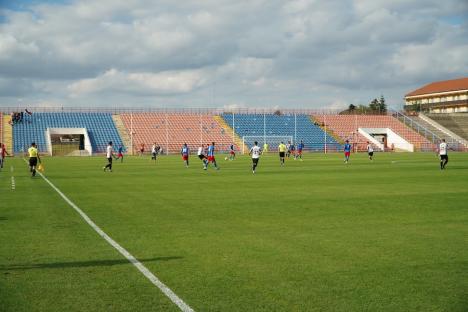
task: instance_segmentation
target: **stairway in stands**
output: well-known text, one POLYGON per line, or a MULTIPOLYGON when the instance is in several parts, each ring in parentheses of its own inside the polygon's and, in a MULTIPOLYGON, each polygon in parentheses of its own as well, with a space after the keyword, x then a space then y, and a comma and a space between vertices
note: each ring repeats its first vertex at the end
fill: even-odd
POLYGON ((131 140, 130 135, 121 118, 120 115, 112 115, 112 118, 114 122, 115 127, 116 127, 119 134, 127 151, 130 155, 133 155, 133 149, 131 146, 131 140))
MULTIPOLYGON (((217 123, 218 121, 219 126, 223 129, 224 129, 225 133, 233 133, 233 129, 225 122, 225 120, 219 115, 212 116, 217 123)), ((235 132, 234 134, 234 142, 238 147, 241 153, 243 154, 247 152, 248 152, 247 149, 243 144, 242 138, 240 138, 235 132)))
POLYGON ((2 123, 2 131, 3 139, 2 143, 5 144, 7 152, 11 155, 13 155, 13 132, 12 127, 9 123, 9 122, 11 118, 9 115, 2 115, 3 122, 2 123))
POLYGON ((343 144, 344 144, 344 141, 338 134, 334 133, 332 129, 328 128, 326 128, 325 123, 321 124, 320 121, 315 118, 313 117, 315 116, 309 116, 311 122, 317 125, 325 132, 330 136, 334 138, 338 143, 343 144))

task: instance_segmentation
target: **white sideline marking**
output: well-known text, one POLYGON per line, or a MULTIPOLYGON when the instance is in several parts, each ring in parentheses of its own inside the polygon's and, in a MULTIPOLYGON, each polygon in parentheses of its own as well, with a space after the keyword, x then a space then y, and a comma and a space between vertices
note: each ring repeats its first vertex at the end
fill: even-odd
POLYGON ((14 167, 12 166, 10 167, 11 177, 11 190, 15 190, 15 179, 13 175, 14 169, 14 167))
POLYGON ((88 224, 103 238, 121 254, 131 263, 149 280, 157 287, 175 304, 179 307, 181 311, 188 312, 194 312, 194 310, 189 306, 180 298, 167 286, 162 282, 149 270, 131 254, 114 240, 109 236, 98 226, 75 204, 65 195, 51 182, 41 173, 37 171, 38 174, 61 196, 71 207, 75 209, 88 224))

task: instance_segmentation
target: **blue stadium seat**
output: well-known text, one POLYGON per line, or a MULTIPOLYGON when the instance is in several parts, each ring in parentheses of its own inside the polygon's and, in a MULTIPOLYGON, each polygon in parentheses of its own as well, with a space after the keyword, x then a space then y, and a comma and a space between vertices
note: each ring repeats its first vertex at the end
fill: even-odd
MULTIPOLYGON (((292 136, 297 143, 303 140, 306 150, 323 151, 325 144, 325 137, 327 144, 327 148, 338 150, 341 146, 333 137, 327 134, 318 126, 313 123, 308 115, 300 114, 295 116, 292 114, 283 115, 269 114, 234 114, 234 121, 232 114, 222 114, 223 120, 232 128, 234 123, 235 131, 241 138, 245 136, 275 136, 292 136)), ((254 143, 246 139, 246 143, 250 146, 254 143)))
POLYGON ((86 128, 91 142, 92 147, 94 152, 100 153, 105 151, 106 146, 109 141, 113 141, 115 148, 123 144, 118 132, 114 124, 111 114, 107 113, 35 113, 31 116, 28 116, 22 123, 13 125, 13 144, 15 153, 19 153, 25 151, 30 146, 31 142, 36 142, 40 151, 47 151, 46 138, 46 128, 86 128))

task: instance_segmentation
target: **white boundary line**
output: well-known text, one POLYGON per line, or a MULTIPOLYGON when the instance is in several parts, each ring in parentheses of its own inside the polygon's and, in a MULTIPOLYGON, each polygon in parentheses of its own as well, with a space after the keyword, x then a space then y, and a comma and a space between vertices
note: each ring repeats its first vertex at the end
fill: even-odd
POLYGON ((11 177, 11 190, 15 190, 16 186, 15 183, 15 179, 13 174, 14 170, 14 167, 12 166, 10 167, 11 177))
POLYGON ((51 182, 41 173, 37 171, 38 174, 61 196, 75 211, 79 213, 82 218, 103 238, 121 254, 131 263, 149 280, 165 294, 172 302, 178 306, 181 311, 188 312, 193 312, 195 311, 180 298, 167 286, 162 282, 149 270, 131 254, 114 240, 109 236, 98 226, 75 204, 65 195, 51 182))

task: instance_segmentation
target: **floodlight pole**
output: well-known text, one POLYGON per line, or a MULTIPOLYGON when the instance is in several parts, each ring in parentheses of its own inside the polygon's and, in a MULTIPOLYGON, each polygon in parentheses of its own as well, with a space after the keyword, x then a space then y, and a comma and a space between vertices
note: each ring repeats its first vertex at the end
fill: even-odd
POLYGON ((326 155, 327 151, 327 127, 326 120, 326 116, 324 113, 324 119, 323 117, 324 123, 324 140, 325 138, 324 143, 324 152, 326 155))
POLYGON ((297 115, 298 114, 294 113, 295 126, 294 127, 294 142, 297 142, 297 115))
POLYGON ((232 140, 234 144, 235 136, 235 122, 234 111, 232 114, 232 140))
POLYGON ((130 119, 131 123, 130 136, 131 153, 132 157, 134 155, 133 138, 133 112, 131 112, 131 121, 130 119))
POLYGON ((168 127, 168 116, 167 112, 165 116, 166 130, 166 155, 169 155, 169 141, 168 130, 169 132, 168 127))
POLYGON ((202 115, 200 112, 200 144, 202 147, 203 143, 203 126, 202 115))

